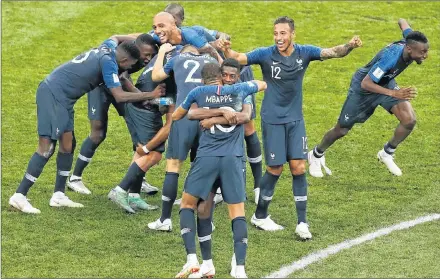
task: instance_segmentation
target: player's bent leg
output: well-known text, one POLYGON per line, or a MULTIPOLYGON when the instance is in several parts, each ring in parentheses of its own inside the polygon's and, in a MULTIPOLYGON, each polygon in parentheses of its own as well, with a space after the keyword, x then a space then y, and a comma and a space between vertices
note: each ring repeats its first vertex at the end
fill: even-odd
POLYGON ((172 207, 177 196, 178 186, 178 181, 181 163, 183 163, 177 159, 167 159, 166 172, 162 190, 162 210, 161 217, 155 221, 148 224, 148 228, 153 230, 166 231, 172 231, 172 226, 171 217, 172 207))
POLYGON ((34 214, 39 214, 41 211, 33 207, 29 202, 26 197, 29 190, 33 185, 41 174, 45 165, 53 154, 56 146, 56 141, 49 138, 40 136, 39 139, 39 143, 37 151, 32 156, 28 164, 26 171, 22 180, 13 196, 9 200, 9 204, 13 207, 25 213, 34 214))
POLYGON ((231 276, 235 278, 247 278, 245 270, 245 263, 247 250, 248 240, 247 224, 245 216, 244 203, 231 204, 228 204, 229 216, 232 221, 232 228, 234 244, 234 253, 236 262, 235 267, 231 265, 231 276))
POLYGON ((297 225, 295 232, 300 238, 304 240, 311 239, 312 235, 309 230, 306 218, 307 208, 307 183, 305 174, 306 170, 306 166, 305 160, 290 160, 289 163, 290 169, 292 176, 292 189, 296 208, 298 220, 297 225))
POLYGON ((181 235, 184 242, 185 247, 187 255, 187 261, 180 272, 176 276, 176 278, 189 278, 197 276, 199 272, 200 268, 196 253, 195 235, 196 231, 196 224, 194 216, 194 210, 197 208, 198 198, 191 195, 187 193, 183 193, 182 197, 181 208, 179 213, 180 217, 180 221, 181 235))
MULTIPOLYGON (((130 192, 128 195, 128 202, 131 207, 135 210, 154 210, 158 209, 158 206, 151 205, 141 198, 140 194, 142 183, 144 177, 144 176, 139 176, 137 180, 133 181, 130 185, 130 192)), ((142 171, 146 172, 153 166, 159 163, 162 157, 162 155, 160 152, 152 151, 148 155, 139 157, 135 155, 137 154, 133 155, 139 158, 135 159, 135 164, 137 164, 142 171)))
POLYGON ((258 201, 260 189, 259 189, 262 177, 262 156, 261 145, 257 134, 254 125, 254 121, 252 120, 244 125, 245 131, 245 137, 247 152, 248 159, 252 172, 254 180, 254 189, 255 203, 258 204, 258 201))
POLYGON ((73 153, 75 148, 76 142, 73 131, 69 131, 62 134, 59 141, 59 149, 56 160, 57 170, 56 180, 54 192, 52 197, 49 202, 50 206, 55 207, 84 207, 82 204, 74 202, 68 198, 65 194, 66 181, 69 176, 73 161, 73 153))
POLYGON ((308 153, 309 172, 311 176, 316 177, 323 177, 322 167, 328 175, 332 174, 331 170, 326 166, 325 157, 325 151, 335 142, 339 139, 347 135, 351 128, 352 127, 343 127, 338 123, 325 134, 321 142, 310 151, 308 153))
POLYGON ((95 120, 90 121, 91 132, 89 136, 83 142, 81 146, 80 152, 76 161, 74 170, 72 175, 69 179, 67 184, 68 188, 76 192, 83 194, 91 194, 91 192, 84 184, 82 180, 82 175, 84 170, 88 165, 91 161, 94 155, 96 150, 103 141, 105 140, 108 126, 107 121, 95 120))
POLYGON ((382 150, 378 152, 377 157, 379 161, 383 162, 391 173, 397 176, 401 176, 402 172, 399 167, 395 164, 394 159, 394 153, 397 147, 401 142, 405 140, 407 136, 411 133, 414 128, 416 124, 416 118, 414 110, 409 102, 405 101, 406 102, 400 102, 394 105, 391 109, 391 111, 396 117, 400 122, 396 128, 393 136, 391 140, 387 142, 382 150))

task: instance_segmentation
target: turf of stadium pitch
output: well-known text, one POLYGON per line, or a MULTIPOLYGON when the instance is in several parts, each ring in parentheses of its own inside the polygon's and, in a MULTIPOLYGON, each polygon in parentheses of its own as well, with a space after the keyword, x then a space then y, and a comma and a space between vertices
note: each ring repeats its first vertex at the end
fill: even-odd
MULTIPOLYGON (((420 95, 412 102, 417 113, 418 123, 412 135, 397 149, 396 161, 403 171, 403 177, 392 177, 375 158, 377 152, 390 137, 397 121, 380 107, 365 125, 355 127, 348 136, 334 145, 327 153, 327 163, 335 175, 321 179, 309 178, 308 218, 314 238, 308 242, 300 242, 294 236, 296 216, 292 199, 291 178, 287 167, 278 183, 270 209, 273 219, 287 227, 284 231, 273 233, 259 231, 250 226, 247 272, 250 277, 263 276, 294 260, 332 244, 402 221, 439 211, 440 163, 439 157, 440 99, 438 92, 440 4, 436 2, 371 2, 367 3, 349 2, 257 2, 247 3, 185 2, 185 25, 202 25, 232 34, 234 50, 245 51, 272 44, 272 22, 279 15, 289 15, 296 20, 297 42, 327 47, 345 43, 355 34, 361 35, 364 45, 343 59, 311 63, 304 80, 304 111, 310 148, 314 146, 335 122, 345 98, 351 76, 356 69, 370 60, 378 50, 401 36, 396 23, 399 17, 407 18, 415 29, 423 31, 430 40, 430 58, 420 66, 412 65, 397 79, 400 86, 416 86, 420 95)), ((121 180, 131 160, 131 141, 124 121, 111 108, 108 138, 99 148, 83 178, 93 192, 90 197, 68 192, 71 198, 86 205, 84 209, 51 209, 48 203, 53 190, 55 170, 55 156, 51 160, 28 196, 33 204, 43 212, 36 217, 11 211, 7 203, 22 177, 29 159, 37 147, 35 92, 39 82, 57 66, 81 52, 97 45, 111 35, 147 31, 151 29, 153 15, 165 6, 164 2, 6 2, 2 1, 2 207, 2 277, 173 277, 185 263, 185 251, 180 235, 177 207, 173 213, 174 232, 170 233, 145 232, 145 225, 159 216, 159 211, 128 215, 107 200, 107 192, 121 180)), ((438 239, 439 222, 393 234, 343 253, 294 275, 306 277, 383 277, 387 276, 440 277, 440 267, 432 260, 440 251, 438 239)), ((216 209, 214 220, 217 229, 213 232, 213 257, 218 277, 228 277, 232 250, 231 227, 225 204, 216 209)), ((76 104, 75 131, 78 140, 77 155, 81 142, 88 134, 87 102, 85 96, 76 104)), ((148 174, 150 183, 162 187, 165 163, 163 161, 148 174)), ((248 201, 246 210, 248 221, 256 207, 248 201)), ((248 193, 253 198, 250 169, 248 169, 248 193)), ((154 204, 160 204, 160 194, 147 200, 154 204)), ((187 162, 180 180, 181 188, 188 169, 187 162)), ((256 125, 261 139, 259 115, 256 125)), ((261 77, 259 69, 255 67, 256 77, 261 77)))

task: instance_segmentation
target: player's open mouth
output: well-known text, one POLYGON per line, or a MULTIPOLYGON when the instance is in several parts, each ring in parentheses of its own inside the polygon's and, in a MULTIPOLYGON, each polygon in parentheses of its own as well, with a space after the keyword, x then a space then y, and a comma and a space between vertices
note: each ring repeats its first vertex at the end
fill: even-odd
POLYGON ((284 45, 284 41, 277 41, 276 44, 278 47, 282 47, 284 45))

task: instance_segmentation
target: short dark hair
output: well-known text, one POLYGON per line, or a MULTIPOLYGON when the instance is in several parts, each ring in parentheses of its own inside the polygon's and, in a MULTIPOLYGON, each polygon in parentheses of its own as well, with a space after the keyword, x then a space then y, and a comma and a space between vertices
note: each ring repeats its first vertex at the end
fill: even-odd
POLYGON ((182 47, 180 51, 181 53, 190 52, 195 50, 199 51, 198 50, 195 46, 188 44, 186 44, 186 45, 182 47))
POLYGON ((427 38, 422 32, 416 31, 412 31, 407 35, 406 40, 407 44, 412 44, 416 42, 423 43, 428 43, 428 39, 427 38))
POLYGON ((184 18, 184 8, 180 4, 174 3, 170 3, 172 4, 168 4, 165 8, 164 11, 169 13, 173 15, 173 16, 175 15, 179 16, 182 20, 183 22, 184 18))
POLYGON ((240 66, 239 62, 235 59, 231 58, 226 58, 223 62, 221 66, 221 70, 222 69, 225 67, 229 67, 236 68, 240 73, 240 66))
POLYGON ((140 52, 134 41, 125 41, 118 46, 118 48, 120 48, 128 55, 132 58, 136 60, 138 60, 140 57, 140 52))
POLYGON ((202 77, 204 81, 205 85, 208 81, 218 80, 216 79, 221 79, 222 75, 220 65, 219 65, 216 63, 209 63, 205 64, 202 70, 202 77))
POLYGON ((215 49, 211 47, 207 47, 209 48, 204 48, 203 50, 199 49, 199 53, 202 54, 207 54, 213 58, 218 61, 218 58, 217 53, 215 49))
POLYGON ((156 51, 158 51, 158 47, 156 42, 152 36, 146 33, 144 33, 140 35, 136 38, 136 44, 139 45, 144 44, 152 46, 156 51))
POLYGON ((287 23, 292 31, 294 30, 294 20, 291 18, 287 16, 280 16, 282 17, 278 17, 274 22, 274 26, 275 25, 282 23, 287 23))

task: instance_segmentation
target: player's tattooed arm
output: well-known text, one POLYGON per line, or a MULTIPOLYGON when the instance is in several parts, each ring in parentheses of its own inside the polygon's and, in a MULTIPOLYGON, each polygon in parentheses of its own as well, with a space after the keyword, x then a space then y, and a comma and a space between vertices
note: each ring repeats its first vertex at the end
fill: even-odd
POLYGON ((152 80, 155 82, 159 82, 167 78, 168 74, 165 73, 163 65, 165 56, 168 52, 172 51, 175 47, 168 43, 162 44, 157 55, 157 59, 153 67, 152 74, 152 80))
POLYGON ((336 47, 322 49, 320 55, 321 59, 325 60, 327 59, 336 58, 340 58, 344 57, 350 53, 353 49, 362 46, 362 42, 359 37, 360 36, 354 36, 347 44, 335 46, 336 47))

